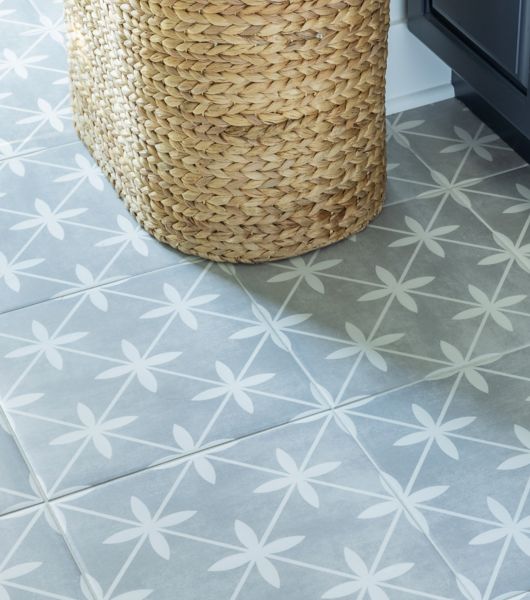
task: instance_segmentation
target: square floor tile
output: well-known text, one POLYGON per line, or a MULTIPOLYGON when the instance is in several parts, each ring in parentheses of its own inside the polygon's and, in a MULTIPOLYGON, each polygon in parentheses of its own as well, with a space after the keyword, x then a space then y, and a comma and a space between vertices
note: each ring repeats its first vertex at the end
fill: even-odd
MULTIPOLYGON (((36 504, 42 501, 14 439, 4 414, 0 411, 0 515, 36 504)), ((23 403, 31 398, 21 397, 12 399, 12 404, 23 403)))
POLYGON ((132 219, 114 191, 80 143, 76 143, 21 156, 13 161, 0 161, 0 226, 4 233, 0 247, 0 312, 40 301, 54 296, 96 286, 107 280, 119 278, 176 264, 190 259, 153 239, 132 219))
POLYGON ((502 359, 498 363, 474 369, 469 367, 440 382, 426 382, 348 406, 345 413, 354 423, 356 439, 386 474, 390 485, 404 500, 411 514, 457 572, 471 582, 481 597, 511 597, 530 588, 530 515, 529 511, 530 415, 527 398, 528 382, 501 373, 502 359))
POLYGON ((41 7, 28 0, 9 0, 3 3, 0 12, 0 27, 2 31, 2 40, 0 44, 0 139, 4 142, 0 146, 0 156, 24 153, 36 145, 55 145, 77 139, 72 123, 68 83, 68 70, 65 46, 65 31, 61 6, 51 1, 41 7))
POLYGON ((373 597, 410 598, 414 597, 461 598, 453 575, 425 538, 411 524, 399 507, 374 523, 363 517, 374 505, 396 501, 379 481, 379 476, 348 435, 341 431, 331 416, 320 420, 294 424, 242 440, 214 453, 199 453, 187 460, 137 474, 55 503, 68 538, 83 565, 107 596, 147 588, 159 600, 174 598, 175 588, 187 600, 215 597, 237 599, 283 598, 312 600, 368 593, 373 597))
POLYGON ((87 590, 86 585, 81 583, 81 573, 74 562, 57 527, 56 522, 46 507, 40 506, 0 517, 0 596, 8 600, 36 600, 53 598, 64 600, 92 600, 92 596, 86 595, 83 590, 87 590))
MULTIPOLYGON (((5 357, 0 365, 1 390, 9 417, 47 493, 52 496, 128 473, 179 454, 281 424, 306 413, 323 409, 311 392, 311 374, 275 333, 270 333, 264 320, 261 325, 227 318, 217 309, 209 313, 209 304, 219 298, 216 275, 210 277, 210 264, 197 263, 149 274, 114 285, 16 311, 0 318, 0 353, 5 357), (32 394, 33 401, 17 408, 11 397, 32 394), (174 434, 184 428, 186 435, 174 434)), ((226 298, 226 310, 230 308, 230 298, 226 298)))

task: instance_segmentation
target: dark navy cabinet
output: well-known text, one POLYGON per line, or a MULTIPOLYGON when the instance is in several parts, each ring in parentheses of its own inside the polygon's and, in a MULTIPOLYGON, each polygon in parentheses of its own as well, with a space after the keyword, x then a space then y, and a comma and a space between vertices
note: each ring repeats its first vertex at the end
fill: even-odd
POLYGON ((530 0, 408 0, 409 29, 446 62, 452 69, 456 95, 530 161, 530 0))

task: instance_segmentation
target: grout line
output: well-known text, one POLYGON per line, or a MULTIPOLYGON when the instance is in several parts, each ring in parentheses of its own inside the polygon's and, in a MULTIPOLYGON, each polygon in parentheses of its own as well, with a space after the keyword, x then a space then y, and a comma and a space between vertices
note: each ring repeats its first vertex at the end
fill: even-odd
MULTIPOLYGON (((192 264, 199 264, 205 260, 198 258, 196 260, 184 261, 180 263, 160 267, 121 277, 100 283, 62 294, 60 293, 51 297, 40 300, 24 305, 19 306, 0 312, 0 317, 21 310, 56 301, 61 301, 83 295, 95 290, 111 288, 116 285, 130 281, 144 276, 182 267, 192 264)), ((71 283, 75 286, 75 281, 71 283)))

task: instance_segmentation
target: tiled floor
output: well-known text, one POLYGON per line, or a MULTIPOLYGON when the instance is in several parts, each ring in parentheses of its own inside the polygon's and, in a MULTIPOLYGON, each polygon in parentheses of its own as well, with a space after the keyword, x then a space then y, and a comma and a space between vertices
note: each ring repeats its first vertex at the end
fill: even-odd
POLYGON ((511 600, 530 596, 530 511, 530 167, 455 100, 389 118, 389 183, 386 209, 367 231, 338 245, 288 262, 257 266, 221 266, 186 257, 160 245, 138 229, 74 135, 69 117, 60 3, 49 0, 0 0, 0 153, 0 599, 151 600, 307 600, 342 598, 361 600, 511 600))

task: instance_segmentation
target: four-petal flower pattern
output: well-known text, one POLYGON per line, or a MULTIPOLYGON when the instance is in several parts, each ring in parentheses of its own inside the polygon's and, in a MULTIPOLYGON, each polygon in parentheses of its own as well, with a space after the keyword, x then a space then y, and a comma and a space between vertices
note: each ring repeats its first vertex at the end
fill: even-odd
POLYGON ((152 392, 156 392, 158 388, 157 380, 151 369, 158 366, 169 363, 179 356, 182 352, 169 352, 161 353, 149 356, 142 356, 138 349, 129 340, 122 340, 121 345, 123 354, 127 360, 124 364, 105 370, 96 376, 96 379, 111 379, 121 377, 127 375, 133 375, 143 387, 152 392))
POLYGON ((35 204, 36 215, 22 221, 11 227, 12 230, 23 230, 41 227, 46 228, 49 234, 53 237, 59 240, 63 240, 65 235, 64 229, 61 221, 66 221, 82 214, 88 209, 84 208, 78 208, 65 210, 61 212, 53 211, 45 201, 37 198, 35 204))
POLYGON ((460 225, 447 225, 439 227, 433 229, 425 228, 416 220, 406 215, 405 222, 411 233, 390 243, 388 247, 402 247, 417 244, 419 242, 423 243, 430 252, 442 258, 446 257, 445 251, 440 242, 442 238, 457 230, 460 225))
POLYGON ((488 383, 484 377, 479 371, 480 367, 493 363, 499 359, 500 354, 490 354, 478 356, 474 358, 465 358, 463 354, 454 346, 442 340, 440 344, 441 349, 446 358, 452 363, 451 366, 445 367, 434 371, 428 374, 426 380, 435 380, 447 378, 459 373, 462 373, 466 379, 472 386, 481 391, 487 393, 489 389, 488 383))
POLYGON ((267 309, 260 305, 252 303, 252 311, 259 324, 246 327, 232 335, 230 339, 237 340, 266 335, 280 348, 287 351, 291 350, 292 346, 288 337, 284 331, 309 319, 312 314, 296 314, 285 317, 278 317, 274 318, 267 309))
POLYGON ((277 539, 271 542, 262 543, 253 529, 245 523, 236 519, 234 526, 236 535, 243 548, 240 552, 227 556, 213 564, 208 571, 226 571, 236 569, 244 565, 249 564, 256 567, 262 578, 273 587, 279 588, 281 583, 279 573, 271 560, 275 555, 289 550, 303 541, 305 536, 292 536, 277 539))
POLYGON ((366 592, 371 600, 389 600, 389 596, 384 589, 386 583, 403 575, 408 572, 414 567, 414 563, 396 563, 392 565, 381 569, 375 572, 369 568, 360 556, 347 546, 344 550, 344 556, 346 563, 354 575, 351 581, 339 584, 330 589, 322 596, 323 600, 330 600, 352 596, 358 597, 360 592, 366 592))
POLYGON ((35 341, 21 347, 8 353, 5 358, 17 358, 39 353, 43 353, 48 362, 54 367, 60 371, 63 367, 63 359, 61 352, 64 346, 75 342, 85 337, 88 332, 78 332, 60 335, 54 334, 50 335, 46 327, 41 323, 37 321, 32 321, 32 331, 35 341))
POLYGON ((342 262, 342 259, 332 259, 321 261, 317 263, 312 263, 306 260, 302 257, 297 257, 290 260, 290 265, 280 265, 285 271, 278 274, 272 277, 267 281, 270 283, 278 283, 292 280, 300 277, 312 289, 322 294, 326 291, 322 279, 324 272, 336 266, 342 262))
POLYGON ((273 373, 266 373, 249 376, 242 379, 236 376, 228 366, 220 361, 216 361, 215 367, 221 383, 200 393, 193 397, 193 401, 202 401, 209 400, 225 396, 233 398, 238 405, 247 413, 254 413, 254 404, 252 399, 249 394, 250 389, 272 379, 276 375, 273 373))
POLYGON ((424 504, 442 495, 449 489, 449 486, 441 485, 427 487, 413 492, 404 489, 396 479, 387 473, 380 477, 382 486, 389 492, 389 499, 376 504, 361 512, 357 517, 361 519, 372 519, 381 517, 398 512, 402 512, 410 523, 417 529, 425 533, 429 533, 429 525, 421 510, 424 504))
POLYGON ((473 537, 469 542, 470 545, 479 545, 490 544, 508 538, 513 540, 518 547, 526 556, 530 557, 530 515, 521 518, 513 517, 507 509, 500 502, 489 496, 487 503, 489 510, 498 522, 497 526, 473 537))
POLYGON ((77 407, 77 413, 81 424, 81 428, 75 430, 61 435, 53 439, 49 445, 61 445, 73 443, 86 439, 91 440, 96 450, 104 457, 108 459, 112 458, 112 446, 107 436, 113 431, 126 426, 136 420, 137 416, 126 416, 113 418, 103 422, 97 420, 94 414, 86 405, 79 403, 77 407))
POLYGON ((193 313, 193 309, 211 302, 217 298, 218 294, 208 294, 192 298, 184 297, 183 299, 175 287, 165 282, 163 289, 164 294, 168 302, 162 306, 150 310, 143 314, 141 318, 146 319, 158 318, 173 314, 177 314, 181 321, 191 329, 198 330, 198 321, 193 313))
POLYGON ((443 423, 437 423, 427 411, 414 403, 412 409, 415 417, 422 427, 420 431, 408 434, 400 438, 395 442, 394 446, 407 446, 425 442, 431 440, 435 442, 442 452, 454 459, 458 460, 459 456, 458 450, 454 443, 450 438, 451 433, 466 427, 472 423, 476 417, 461 417, 447 421, 443 423))
POLYGON ((197 511, 182 511, 176 512, 163 516, 157 514, 152 515, 146 505, 137 497, 132 497, 130 501, 131 510, 137 522, 132 527, 125 529, 110 536, 104 540, 103 544, 119 544, 128 542, 140 538, 143 540, 148 540, 153 551, 160 557, 166 560, 170 559, 171 553, 169 543, 165 537, 171 534, 170 528, 177 526, 193 517, 197 511))
POLYGON ((373 290, 362 295, 357 301, 371 301, 390 296, 395 297, 398 302, 405 308, 413 312, 418 312, 418 306, 411 293, 433 281, 434 277, 426 276, 414 278, 407 281, 400 281, 391 273, 386 269, 380 266, 376 266, 376 273, 383 285, 383 287, 373 290))
POLYGON ((316 508, 319 508, 319 498, 312 480, 331 472, 339 467, 340 462, 331 462, 323 463, 303 468, 298 466, 294 460, 288 453, 281 449, 276 449, 276 458, 281 468, 285 471, 285 475, 271 480, 261 485, 255 489, 255 493, 265 493, 272 492, 286 488, 290 486, 294 486, 302 498, 310 505, 316 508))
POLYGON ((484 292, 475 286, 469 284, 468 289, 470 294, 479 306, 466 309, 456 314, 452 319, 459 320, 469 319, 485 315, 490 316, 497 325, 509 331, 513 331, 513 324, 503 311, 523 301, 527 296, 523 294, 512 295, 501 299, 490 300, 484 292))
POLYGON ((342 359, 357 355, 365 356, 373 366, 382 371, 387 371, 388 367, 386 362, 381 353, 380 350, 402 338, 405 334, 401 333, 388 334, 372 339, 367 338, 359 328, 348 321, 345 325, 346 332, 353 342, 346 346, 329 354, 326 359, 342 359))
POLYGON ((478 135, 472 136, 468 131, 456 125, 454 128, 455 133, 459 139, 459 141, 453 144, 447 146, 440 151, 443 153, 452 153, 470 150, 480 157, 490 162, 494 160, 488 146, 499 140, 498 135, 491 133, 479 137, 478 135))

